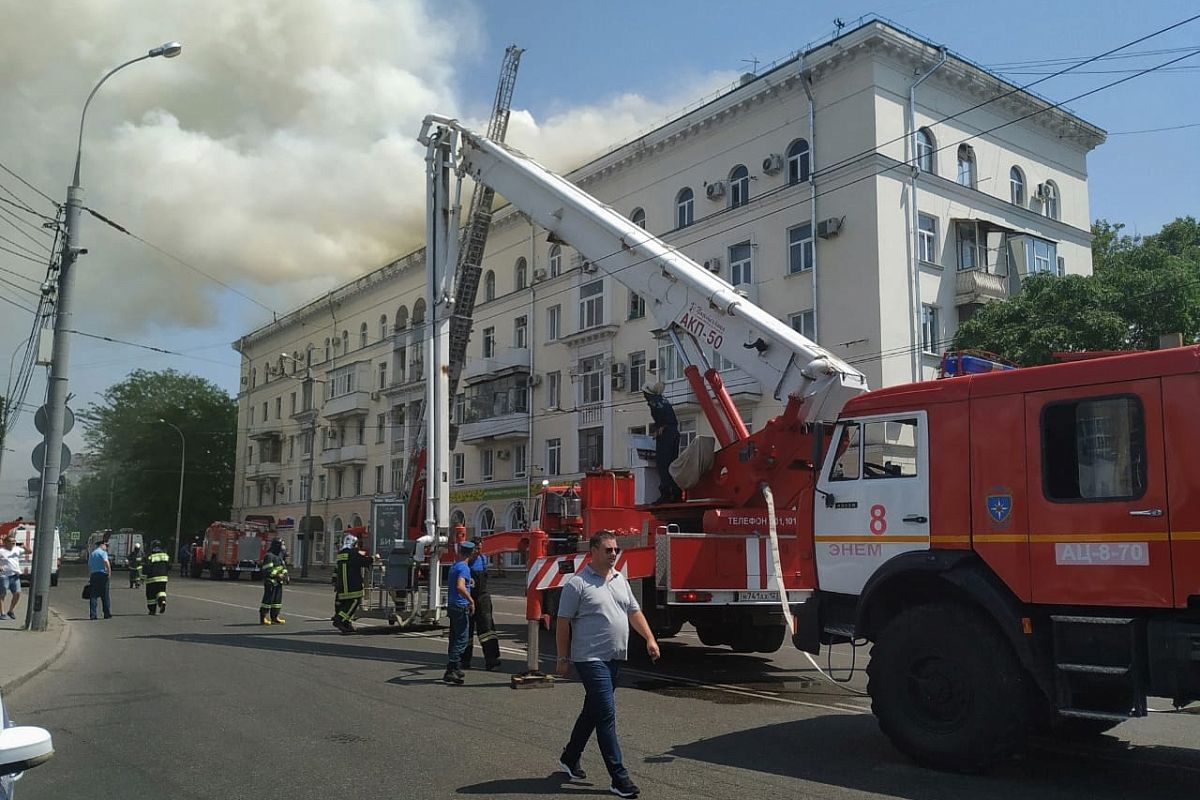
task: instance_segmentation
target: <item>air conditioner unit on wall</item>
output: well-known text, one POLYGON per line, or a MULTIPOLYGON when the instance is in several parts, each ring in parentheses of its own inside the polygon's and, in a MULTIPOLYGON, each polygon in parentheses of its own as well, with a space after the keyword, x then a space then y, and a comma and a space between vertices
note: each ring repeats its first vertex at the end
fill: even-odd
POLYGON ((842 229, 845 217, 837 218, 829 218, 818 222, 817 227, 817 235, 821 238, 828 239, 838 236, 842 229))
POLYGON ((580 266, 584 273, 594 273, 598 271, 598 267, 594 262, 584 260, 580 266))
POLYGON ((1048 184, 1044 183, 1039 183, 1036 188, 1034 197, 1040 201, 1044 201, 1050 199, 1052 195, 1052 190, 1048 184))
POLYGON ((778 154, 771 154, 762 161, 762 171, 768 175, 774 175, 779 173, 783 170, 784 162, 782 155, 778 154))
POLYGON ((720 273, 722 263, 720 257, 715 257, 713 258, 707 259, 703 262, 703 266, 710 272, 718 274, 720 273))
POLYGON ((715 181, 706 185, 705 190, 706 197, 711 200, 718 200, 724 196, 725 192, 725 183, 722 181, 715 181))
POLYGON ((342 342, 341 337, 333 337, 331 341, 332 346, 340 346, 342 342))
POLYGON ((611 386, 614 391, 623 391, 626 386, 626 378, 624 374, 617 375, 615 373, 611 379, 611 386))
POLYGON ((500 449, 496 451, 496 458, 502 461, 508 461, 511 457, 511 451, 507 449, 500 449))
POLYGON ((380 399, 381 395, 380 391, 376 390, 370 392, 370 398, 372 401, 376 401, 380 399))
POLYGON ((539 386, 542 382, 542 378, 541 374, 537 373, 532 373, 527 376, 527 386, 532 387, 539 386))
POLYGON ((542 268, 535 268, 533 272, 533 281, 538 282, 545 280, 547 277, 547 273, 546 269, 542 268))

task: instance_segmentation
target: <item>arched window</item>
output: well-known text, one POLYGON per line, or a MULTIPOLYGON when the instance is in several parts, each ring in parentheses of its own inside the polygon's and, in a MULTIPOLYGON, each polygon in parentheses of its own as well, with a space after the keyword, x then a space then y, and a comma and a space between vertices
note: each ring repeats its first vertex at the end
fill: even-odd
POLYGON ((976 168, 975 155, 972 147, 964 143, 959 145, 957 152, 957 181, 960 185, 971 188, 976 188, 976 168))
POLYGON ((342 355, 348 355, 350 343, 348 330, 343 330, 341 338, 342 346, 342 355))
POLYGON ((408 322, 408 309, 402 305, 398 307, 395 317, 394 327, 396 331, 401 331, 407 328, 408 322))
POLYGON ((379 337, 381 341, 387 339, 389 333, 386 314, 382 314, 379 319, 379 337))
POLYGON ((315 346, 310 342, 306 347, 306 357, 305 362, 306 366, 311 366, 314 362, 314 356, 315 346))
POLYGON ((528 523, 523 502, 518 501, 511 504, 506 512, 506 526, 508 530, 524 530, 528 528, 528 523))
POLYGON ((300 364, 300 353, 297 351, 293 351, 291 365, 291 371, 293 375, 298 371, 300 364))
POLYGON ((729 208, 734 209, 743 206, 749 202, 749 185, 750 181, 748 169, 743 165, 738 165, 731 172, 729 178, 730 189, 729 198, 729 208))
POLYGON ((257 384, 257 368, 252 368, 251 375, 251 389, 255 388, 257 384))
POLYGON ((675 205, 676 211, 676 229, 686 228, 694 223, 694 193, 691 188, 685 187, 679 191, 676 197, 675 205))
POLYGON ((494 300, 496 296, 496 283, 494 271, 489 270, 485 273, 484 282, 484 300, 489 301, 494 300))
POLYGON ((277 361, 276 368, 276 374, 282 376, 286 374, 286 358, 281 354, 277 361))
POLYGON ((452 511, 450 521, 450 527, 453 528, 460 525, 465 527, 466 523, 466 514, 460 509, 456 509, 452 511))
POLYGON ((495 513, 487 506, 483 506, 477 511, 476 520, 476 535, 482 537, 489 535, 495 531, 495 513))
POLYGON ((1026 204, 1025 181, 1023 173, 1017 166, 1013 166, 1010 170, 1010 201, 1014 204, 1022 207, 1026 204))
POLYGON ((554 244, 549 251, 549 276, 552 278, 561 274, 562 268, 562 250, 560 245, 554 244))
POLYGON ((646 220, 646 213, 644 209, 640 207, 633 209, 630 215, 630 220, 636 225, 645 230, 647 225, 646 220))
POLYGON ((517 261, 514 270, 515 286, 516 290, 525 290, 528 286, 528 270, 527 261, 524 257, 520 257, 517 261))
POLYGON ((1056 220, 1060 219, 1060 196, 1058 188, 1054 182, 1048 180, 1042 186, 1043 215, 1047 217, 1056 220))
POLYGON ((916 163, 919 170, 927 173, 936 175, 936 146, 934 138, 930 130, 923 127, 918 130, 916 136, 916 163))
POLYGON ((423 324, 425 320, 426 308, 425 300, 420 298, 414 303, 412 315, 412 324, 414 325, 423 324))
POLYGON ((353 514, 351 521, 351 527, 362 527, 363 525, 362 518, 357 514, 353 514))
POLYGON ((359 348, 365 348, 368 344, 368 326, 366 322, 360 324, 359 341, 359 348))
POLYGON ((809 144, 806 140, 801 138, 792 143, 786 151, 788 181, 789 185, 807 181, 810 175, 810 151, 809 144))

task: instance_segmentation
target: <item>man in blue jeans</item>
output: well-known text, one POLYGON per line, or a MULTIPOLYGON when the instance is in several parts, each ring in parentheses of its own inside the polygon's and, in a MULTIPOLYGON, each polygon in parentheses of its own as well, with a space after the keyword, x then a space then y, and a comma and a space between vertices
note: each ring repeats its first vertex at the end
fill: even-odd
POLYGON ((625 577, 614 569, 620 550, 613 532, 601 531, 590 537, 590 564, 569 579, 563 588, 559 604, 556 640, 558 657, 557 674, 565 679, 572 663, 585 689, 585 702, 558 765, 572 779, 578 780, 587 777, 580 765, 580 758, 593 730, 611 780, 610 792, 625 798, 636 798, 640 792, 624 766, 616 731, 615 689, 621 665, 627 655, 630 625, 644 639, 648 656, 655 662, 660 654, 658 645, 625 577))
POLYGON ((467 561, 474 553, 475 545, 470 541, 464 541, 457 545, 456 559, 449 571, 448 608, 450 625, 447 668, 442 680, 447 684, 461 685, 465 682, 460 662, 469 640, 469 622, 475 611, 475 604, 471 594, 471 576, 467 561))
POLYGON ((102 540, 91 553, 88 558, 90 578, 90 619, 97 620, 97 607, 98 601, 102 603, 104 619, 112 618, 109 592, 111 571, 111 566, 108 553, 108 540, 102 540))

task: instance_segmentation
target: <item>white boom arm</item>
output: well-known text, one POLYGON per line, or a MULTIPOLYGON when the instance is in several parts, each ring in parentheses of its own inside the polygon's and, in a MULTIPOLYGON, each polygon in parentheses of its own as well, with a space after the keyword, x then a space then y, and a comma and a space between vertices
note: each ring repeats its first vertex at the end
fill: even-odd
POLYGON ((802 418, 807 422, 834 421, 846 401, 868 389, 863 374, 741 296, 731 285, 555 173, 525 155, 463 127, 458 121, 430 114, 425 120, 419 140, 428 146, 432 127, 459 134, 435 138, 458 141, 458 172, 488 186, 561 240, 568 243, 599 269, 646 299, 647 307, 660 327, 690 336, 702 348, 711 347, 781 400, 794 396, 804 399, 802 418))

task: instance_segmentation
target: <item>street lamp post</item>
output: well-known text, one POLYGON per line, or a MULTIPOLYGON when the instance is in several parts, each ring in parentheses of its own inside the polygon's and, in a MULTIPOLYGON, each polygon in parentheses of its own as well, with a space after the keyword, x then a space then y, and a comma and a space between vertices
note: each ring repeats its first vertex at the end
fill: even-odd
MULTIPOLYGON (((304 381, 309 406, 306 410, 310 412, 309 437, 309 459, 305 513, 301 523, 303 535, 300 557, 301 577, 307 579, 311 560, 312 544, 312 501, 314 489, 314 468, 316 456, 316 441, 317 419, 315 391, 310 360, 311 352, 305 358, 306 371, 304 381)), ((286 353, 281 353, 282 356, 298 364, 298 359, 286 353)))
POLYGON ((79 245, 79 225, 82 206, 80 180, 83 130, 88 107, 99 89, 113 74, 139 61, 157 57, 172 58, 180 54, 182 47, 178 42, 168 42, 120 65, 106 73, 87 96, 81 116, 72 184, 68 187, 65 211, 65 235, 61 252, 56 296, 52 360, 49 372, 47 398, 48 423, 45 439, 46 451, 37 527, 43 534, 36 537, 29 609, 29 629, 45 631, 48 623, 50 573, 53 554, 53 535, 57 525, 59 485, 63 432, 67 395, 69 356, 68 332, 71 327, 71 290, 74 276, 73 267, 78 257, 86 253, 79 245))
POLYGON ((185 467, 186 445, 186 440, 181 429, 172 423, 161 418, 157 421, 168 425, 174 429, 179 435, 181 442, 181 451, 180 468, 179 487, 177 507, 177 516, 175 532, 174 549, 172 552, 172 558, 178 557, 180 545, 181 518, 184 484, 185 467))

